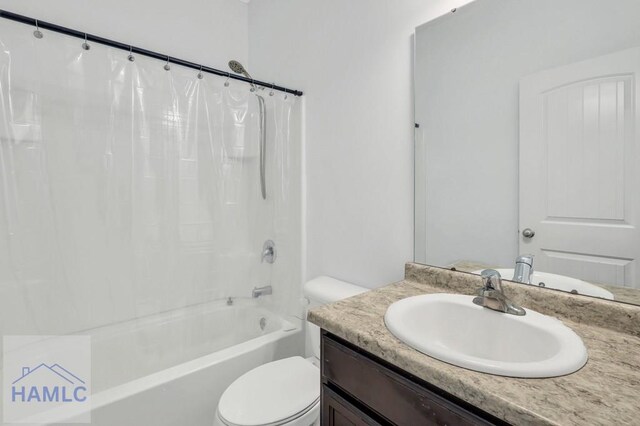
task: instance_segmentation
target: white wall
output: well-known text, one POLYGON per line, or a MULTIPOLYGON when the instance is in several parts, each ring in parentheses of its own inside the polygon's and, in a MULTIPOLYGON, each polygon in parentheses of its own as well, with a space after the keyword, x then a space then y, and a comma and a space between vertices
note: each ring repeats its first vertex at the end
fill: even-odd
POLYGON ((529 0, 525 1, 481 0, 460 9, 456 12, 419 28, 416 35, 416 119, 421 125, 420 131, 426 151, 423 158, 425 192, 418 196, 426 198, 422 221, 426 221, 421 260, 429 264, 444 265, 463 259, 510 267, 518 253, 518 152, 519 122, 518 107, 520 78, 531 73, 640 45, 640 2, 633 0, 529 0))
POLYGON ((315 0, 254 0, 249 7, 249 48, 252 72, 263 79, 276 81, 305 91, 306 118, 307 274, 307 278, 325 274, 370 287, 382 285, 403 278, 403 264, 413 259, 413 132, 412 37, 415 27, 462 4, 468 0, 315 0))
POLYGON ((246 63, 248 56, 248 35, 247 4, 238 0, 183 0, 179 1, 165 0, 0 0, 0 9, 28 16, 119 41, 180 58, 226 70, 228 60, 233 59, 246 63))

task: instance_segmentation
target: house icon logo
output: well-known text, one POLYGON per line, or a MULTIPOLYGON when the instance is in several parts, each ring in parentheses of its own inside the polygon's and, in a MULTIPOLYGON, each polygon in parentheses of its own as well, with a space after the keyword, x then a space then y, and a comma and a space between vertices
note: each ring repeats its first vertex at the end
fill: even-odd
POLYGON ((0 393, 2 401, 1 420, 6 424, 61 424, 91 423, 92 401, 91 335, 19 335, 9 336, 5 335, 2 339, 2 388, 0 393))
POLYGON ((11 402, 37 403, 46 403, 50 402, 59 403, 84 402, 87 398, 87 389, 85 381, 57 363, 52 365, 42 363, 33 368, 27 367, 22 367, 22 372, 21 376, 12 382, 11 393, 11 402))

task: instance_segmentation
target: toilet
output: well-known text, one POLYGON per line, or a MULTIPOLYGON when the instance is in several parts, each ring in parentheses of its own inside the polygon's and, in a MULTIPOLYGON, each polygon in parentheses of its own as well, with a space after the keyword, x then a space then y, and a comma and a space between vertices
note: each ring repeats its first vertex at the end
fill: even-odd
MULTIPOLYGON (((320 329, 307 321, 306 335, 307 347, 311 349, 312 356, 306 359, 300 356, 296 356, 267 363, 251 370, 238 378, 226 389, 220 399, 214 423, 215 426, 307 426, 319 424, 320 406, 320 371, 319 367, 320 347, 320 329)), ((306 283, 304 287, 304 295, 309 301, 309 308, 333 302, 365 292, 369 289, 328 277, 318 277, 306 283)))

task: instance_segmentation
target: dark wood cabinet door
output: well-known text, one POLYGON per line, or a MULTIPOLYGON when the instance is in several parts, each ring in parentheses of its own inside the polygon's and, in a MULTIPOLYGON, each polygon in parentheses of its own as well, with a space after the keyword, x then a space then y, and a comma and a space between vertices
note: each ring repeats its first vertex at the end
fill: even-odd
POLYGON ((322 390, 322 399, 321 426, 376 426, 380 424, 334 392, 324 384, 322 390))

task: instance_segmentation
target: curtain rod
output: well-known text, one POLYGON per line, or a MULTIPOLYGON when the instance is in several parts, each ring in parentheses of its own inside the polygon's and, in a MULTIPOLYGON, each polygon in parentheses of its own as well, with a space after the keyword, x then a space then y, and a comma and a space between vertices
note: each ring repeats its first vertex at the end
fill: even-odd
POLYGON ((283 87, 274 84, 248 78, 228 72, 198 64, 145 49, 126 44, 61 26, 10 12, 0 9, 0 17, 6 19, 36 27, 40 28, 78 38, 84 40, 101 44, 133 53, 157 59, 208 73, 233 79, 298 96, 302 96, 304 92, 283 87))

